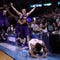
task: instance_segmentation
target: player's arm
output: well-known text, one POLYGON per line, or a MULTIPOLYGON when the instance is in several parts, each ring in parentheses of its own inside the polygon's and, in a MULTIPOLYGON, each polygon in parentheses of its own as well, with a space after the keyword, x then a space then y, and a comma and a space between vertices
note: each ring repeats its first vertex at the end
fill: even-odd
POLYGON ((18 23, 22 25, 27 22, 25 21, 27 20, 20 21, 20 20, 19 18, 18 23))
POLYGON ((34 8, 30 10, 27 14, 27 16, 31 14, 36 8, 35 6, 34 8))
POLYGON ((43 41, 42 47, 43 45, 43 49, 44 57, 47 57, 48 53, 48 50, 44 42, 43 41))
POLYGON ((13 5, 13 3, 11 3, 11 6, 15 12, 19 15, 23 14, 17 10, 13 5))
POLYGON ((18 18, 18 17, 11 13, 7 7, 6 9, 10 16, 15 17, 13 18, 18 18))
POLYGON ((36 47, 34 46, 31 44, 30 43, 31 49, 30 48, 29 52, 31 56, 31 57, 36 58, 37 58, 39 57, 35 55, 33 49, 36 47))

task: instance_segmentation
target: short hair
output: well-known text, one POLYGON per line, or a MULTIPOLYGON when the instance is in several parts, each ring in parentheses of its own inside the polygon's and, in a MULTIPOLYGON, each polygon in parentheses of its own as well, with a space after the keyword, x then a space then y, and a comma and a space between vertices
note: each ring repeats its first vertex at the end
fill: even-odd
POLYGON ((35 47, 36 51, 40 51, 42 47, 42 45, 38 43, 36 43, 35 47))

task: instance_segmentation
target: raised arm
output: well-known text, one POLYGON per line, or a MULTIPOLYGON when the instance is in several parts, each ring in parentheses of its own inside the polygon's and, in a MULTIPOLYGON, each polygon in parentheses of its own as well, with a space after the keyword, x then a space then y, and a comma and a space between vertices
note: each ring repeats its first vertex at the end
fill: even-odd
POLYGON ((27 16, 31 14, 36 8, 35 6, 34 8, 30 10, 27 14, 27 16))
POLYGON ((11 3, 11 6, 15 12, 19 15, 23 14, 17 10, 13 5, 13 3, 11 3))

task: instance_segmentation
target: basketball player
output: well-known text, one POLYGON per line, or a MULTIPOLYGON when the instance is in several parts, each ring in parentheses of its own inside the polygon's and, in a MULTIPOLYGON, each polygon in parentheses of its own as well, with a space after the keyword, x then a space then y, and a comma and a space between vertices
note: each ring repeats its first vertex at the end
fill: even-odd
POLYGON ((44 42, 41 40, 36 39, 32 39, 28 42, 29 48, 29 52, 31 56, 31 57, 35 58, 46 57, 47 57, 48 51, 46 47, 44 42))
POLYGON ((27 17, 34 11, 36 7, 35 7, 30 11, 26 13, 26 9, 22 9, 20 13, 13 5, 13 3, 11 3, 11 6, 13 9, 17 14, 18 16, 19 14, 19 18, 17 26, 20 32, 20 36, 23 35, 25 35, 27 38, 27 43, 30 39, 29 38, 29 30, 27 22, 27 17), (24 33, 23 34, 23 32, 24 32, 24 33))

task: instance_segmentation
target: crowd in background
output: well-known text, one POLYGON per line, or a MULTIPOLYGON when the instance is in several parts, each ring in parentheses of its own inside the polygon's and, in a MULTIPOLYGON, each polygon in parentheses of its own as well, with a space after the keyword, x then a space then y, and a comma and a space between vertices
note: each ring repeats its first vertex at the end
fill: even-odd
MULTIPOLYGON (((56 9, 51 11, 51 12, 46 12, 41 15, 40 17, 38 17, 34 20, 34 19, 32 19, 32 21, 30 23, 28 23, 29 32, 31 33, 29 35, 30 35, 30 38, 38 38, 38 39, 42 39, 43 37, 42 35, 43 33, 46 33, 48 37, 48 38, 50 33, 54 32, 54 31, 59 31, 60 30, 60 9, 59 8, 56 8, 56 9)), ((4 10, 3 9, 0 11, 0 40, 6 40, 7 37, 6 37, 8 34, 16 34, 16 25, 17 23, 16 23, 18 19, 18 18, 16 18, 16 16, 13 15, 10 13, 11 15, 8 16, 8 14, 9 12, 4 9, 4 10), (8 12, 7 14, 6 12, 8 12)), ((33 17, 32 17, 33 18, 33 17)))

